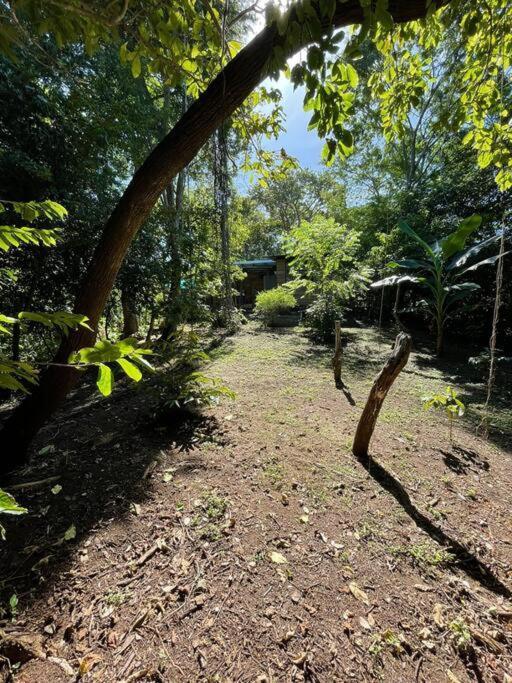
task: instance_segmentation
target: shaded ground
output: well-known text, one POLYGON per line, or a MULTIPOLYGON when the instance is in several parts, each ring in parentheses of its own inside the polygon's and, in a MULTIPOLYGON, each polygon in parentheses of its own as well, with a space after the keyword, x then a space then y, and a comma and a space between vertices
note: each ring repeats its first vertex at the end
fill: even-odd
MULTIPOLYGON (((495 427, 488 442, 474 436, 484 397, 481 377, 461 361, 436 364, 421 345, 388 397, 371 447, 376 463, 366 471, 350 452, 352 437, 366 394, 392 343, 371 330, 348 329, 343 371, 345 392, 333 387, 329 350, 312 344, 299 331, 268 333, 249 327, 216 350, 208 373, 222 377, 238 398, 177 427, 152 420, 153 399, 148 387, 119 389, 110 400, 91 399, 47 428, 36 448, 55 450, 53 461, 19 474, 17 481, 45 479, 62 470, 62 476, 33 490, 17 490, 17 497, 30 508, 30 515, 8 523, 2 562, 4 604, 15 593, 18 598, 15 619, 4 618, 4 655, 27 662, 15 674, 15 681, 73 681, 80 672, 83 681, 393 681, 512 681, 512 609, 507 591, 512 587, 512 475, 510 383, 498 388, 504 404, 493 418, 495 427), (456 447, 450 445, 444 420, 422 410, 420 396, 449 384, 461 389, 470 406, 466 421, 455 430, 456 447), (24 654, 13 654, 9 639, 19 646, 19 633, 26 634, 24 654), (466 554, 445 545, 447 538, 459 543, 466 554)), ((75 397, 75 407, 88 394, 75 397)))

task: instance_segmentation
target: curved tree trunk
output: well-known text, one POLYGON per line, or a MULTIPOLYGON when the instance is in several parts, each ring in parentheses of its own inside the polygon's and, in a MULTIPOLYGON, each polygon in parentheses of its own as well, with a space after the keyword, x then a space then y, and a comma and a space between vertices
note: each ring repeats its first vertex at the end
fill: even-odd
MULTIPOLYGON (((204 92, 190 107, 177 124, 155 148, 135 174, 107 222, 83 281, 73 310, 88 316, 92 327, 96 328, 130 244, 161 194, 171 181, 193 158, 224 120, 229 117, 267 75, 266 66, 276 46, 283 48, 284 40, 274 25, 268 26, 231 60, 204 92)), ((76 385, 80 374, 72 368, 51 365, 43 375, 39 385, 32 394, 22 402, 7 421, 0 435, 4 455, 0 464, 0 475, 23 463, 27 446, 44 422, 59 406, 70 390, 76 385)), ((360 0, 338 0, 332 22, 324 21, 324 32, 331 28, 363 23, 364 15, 360 0)), ((396 22, 405 22, 424 17, 427 11, 426 0, 390 0, 388 9, 396 22)), ((55 363, 65 363, 71 353, 94 342, 95 334, 85 329, 79 329, 64 339, 54 359, 55 363)), ((289 57, 312 41, 304 39, 292 52, 288 50, 285 56, 289 57)), ((450 0, 441 0, 437 5, 446 4, 450 0)))
POLYGON ((355 456, 363 460, 368 454, 369 444, 373 434, 382 405, 390 388, 408 361, 412 344, 412 340, 410 336, 401 332, 396 338, 394 349, 380 373, 375 379, 359 421, 352 449, 355 456))

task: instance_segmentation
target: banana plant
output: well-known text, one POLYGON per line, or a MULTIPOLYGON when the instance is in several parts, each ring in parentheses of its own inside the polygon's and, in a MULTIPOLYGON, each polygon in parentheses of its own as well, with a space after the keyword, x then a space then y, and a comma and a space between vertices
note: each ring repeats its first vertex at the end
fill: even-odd
POLYGON ((484 265, 492 265, 500 258, 499 254, 485 259, 471 265, 468 265, 482 250, 499 240, 501 235, 497 234, 465 249, 468 238, 480 227, 481 217, 475 214, 463 220, 454 232, 430 245, 426 242, 402 219, 397 224, 403 233, 413 239, 423 250, 423 258, 410 258, 390 262, 386 267, 416 271, 419 275, 393 275, 372 284, 371 288, 378 288, 406 283, 418 284, 426 288, 427 294, 424 303, 435 324, 437 332, 436 350, 438 356, 442 355, 445 323, 452 313, 455 305, 481 287, 477 283, 459 280, 466 274, 475 270, 484 265))

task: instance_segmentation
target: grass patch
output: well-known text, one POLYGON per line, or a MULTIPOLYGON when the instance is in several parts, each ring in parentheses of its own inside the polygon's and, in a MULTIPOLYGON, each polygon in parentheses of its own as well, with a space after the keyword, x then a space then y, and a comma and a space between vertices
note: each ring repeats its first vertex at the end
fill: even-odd
POLYGON ((284 478, 284 467, 277 459, 273 459, 266 463, 263 469, 263 475, 270 483, 274 488, 279 489, 282 487, 284 478))
POLYGON ((455 556, 444 549, 440 548, 429 543, 420 543, 407 546, 395 546, 390 549, 391 554, 397 556, 407 557, 411 559, 415 565, 423 568, 444 567, 451 565, 455 560, 455 556))

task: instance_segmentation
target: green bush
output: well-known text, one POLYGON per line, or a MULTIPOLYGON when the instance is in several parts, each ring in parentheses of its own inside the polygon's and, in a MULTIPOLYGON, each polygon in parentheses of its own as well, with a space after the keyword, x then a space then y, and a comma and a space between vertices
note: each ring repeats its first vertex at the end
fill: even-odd
POLYGON ((256 298, 255 314, 262 319, 263 323, 268 326, 272 324, 276 316, 280 314, 285 314, 289 312, 295 307, 296 303, 295 297, 291 291, 282 287, 278 287, 265 291, 259 292, 256 298))

